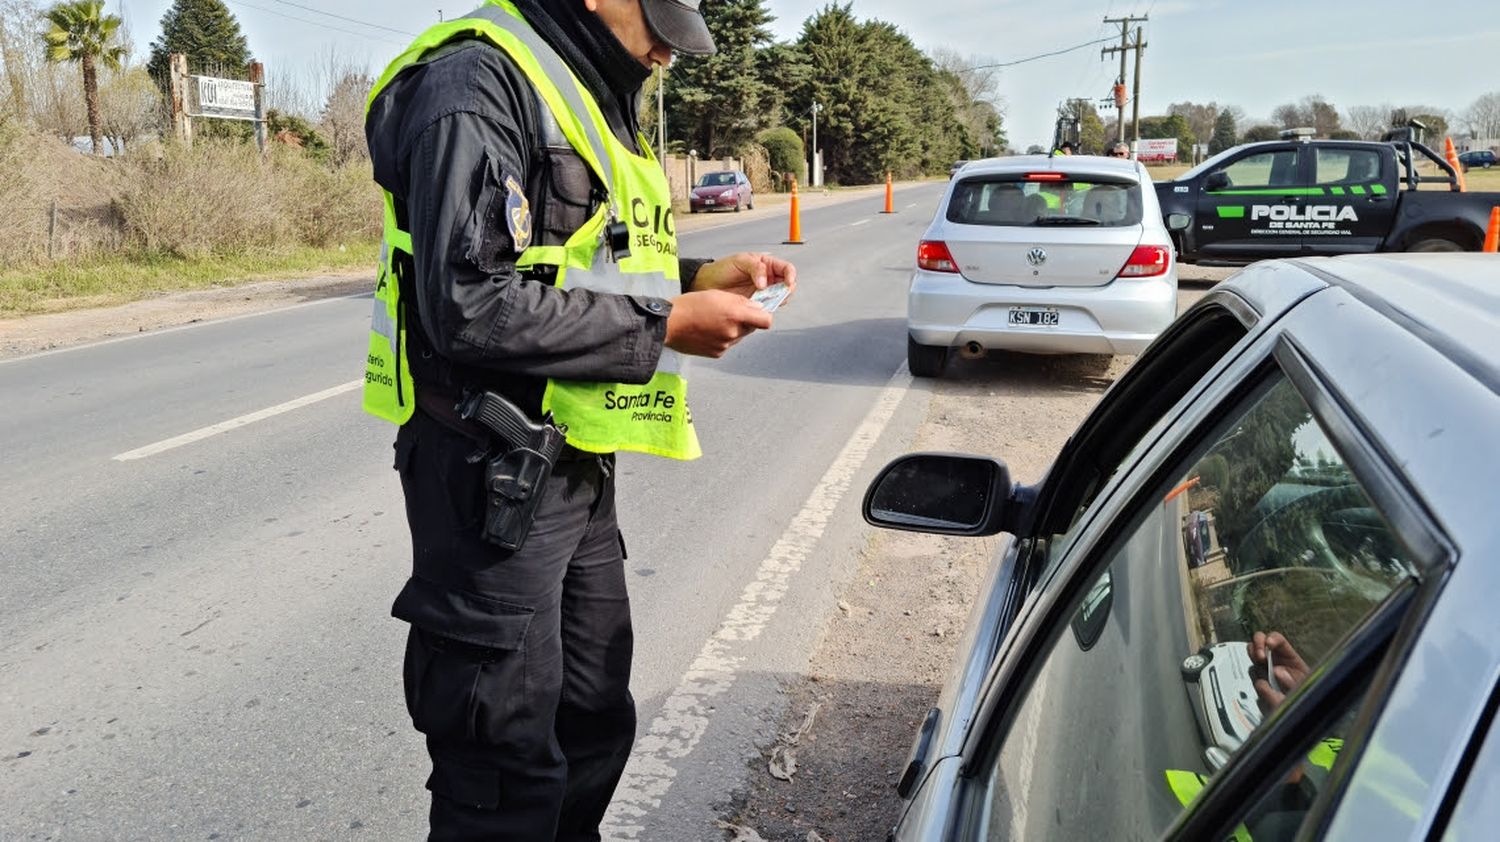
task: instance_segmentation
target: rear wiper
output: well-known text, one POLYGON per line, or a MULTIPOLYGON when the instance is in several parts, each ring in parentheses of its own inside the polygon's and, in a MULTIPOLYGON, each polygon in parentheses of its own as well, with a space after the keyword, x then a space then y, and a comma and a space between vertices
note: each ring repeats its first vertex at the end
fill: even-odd
POLYGON ((1034 222, 1035 225, 1101 225, 1101 220, 1093 218, 1080 217, 1049 216, 1051 217, 1037 217, 1034 222))

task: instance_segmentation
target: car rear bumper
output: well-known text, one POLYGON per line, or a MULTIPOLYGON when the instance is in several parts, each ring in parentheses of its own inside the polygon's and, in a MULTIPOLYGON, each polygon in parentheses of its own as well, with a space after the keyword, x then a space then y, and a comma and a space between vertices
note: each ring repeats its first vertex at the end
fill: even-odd
POLYGON ((1033 353, 1089 353, 1134 355, 1143 351, 1176 316, 1177 278, 1174 266, 1166 275, 1147 279, 1117 279, 1104 286, 1031 288, 1011 285, 973 283, 953 274, 918 271, 913 276, 908 299, 908 332, 921 345, 960 347, 975 341, 985 348, 1033 353), (1059 313, 1056 327, 1009 325, 1009 312, 1012 307, 1055 307, 1059 313))

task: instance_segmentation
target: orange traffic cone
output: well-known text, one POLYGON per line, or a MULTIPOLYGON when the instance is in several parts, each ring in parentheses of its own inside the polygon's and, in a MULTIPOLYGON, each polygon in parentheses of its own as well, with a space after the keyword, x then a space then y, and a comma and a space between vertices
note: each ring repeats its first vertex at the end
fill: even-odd
POLYGON ((888 214, 894 213, 893 187, 892 178, 892 174, 888 170, 886 179, 885 202, 883 213, 888 214))
POLYGON ((802 244, 800 225, 800 203, 796 179, 792 177, 791 184, 790 215, 789 232, 788 238, 783 244, 802 244))
POLYGON ((1486 253, 1495 253, 1500 252, 1500 206, 1492 208, 1485 237, 1483 243, 1482 251, 1486 253))
POLYGON ((1448 163, 1453 167, 1459 192, 1466 192, 1466 186, 1463 168, 1458 156, 1454 145, 1450 137, 1445 137, 1445 150, 1444 154, 1448 163))

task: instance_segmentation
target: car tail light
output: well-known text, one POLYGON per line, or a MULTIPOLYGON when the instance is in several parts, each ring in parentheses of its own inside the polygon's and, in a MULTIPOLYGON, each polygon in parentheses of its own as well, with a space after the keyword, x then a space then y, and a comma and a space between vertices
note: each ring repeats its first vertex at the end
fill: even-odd
POLYGON ((1066 174, 1059 172, 1037 172, 1033 173, 1028 173, 1024 178, 1029 181, 1061 181, 1067 178, 1066 174))
POLYGON ((1119 272, 1117 277, 1149 277, 1161 275, 1167 272, 1171 261, 1171 253, 1167 247, 1151 245, 1137 247, 1119 272))
POLYGON ((953 273, 958 273, 957 265, 944 242, 940 241, 920 241, 918 249, 917 264, 920 269, 936 272, 953 273))

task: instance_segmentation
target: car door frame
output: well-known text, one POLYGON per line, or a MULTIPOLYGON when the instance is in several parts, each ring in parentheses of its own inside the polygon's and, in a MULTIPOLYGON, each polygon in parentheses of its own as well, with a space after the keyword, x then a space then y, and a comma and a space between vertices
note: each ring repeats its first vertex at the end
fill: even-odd
MULTIPOLYGON (((988 769, 1003 732, 1028 691, 1036 662, 1046 656, 1055 632, 1063 634, 1079 596, 1093 582, 1135 512, 1228 413, 1239 412, 1247 395, 1278 367, 1289 378, 1384 516, 1390 518, 1403 539, 1413 543, 1414 561, 1426 579, 1413 595, 1415 607, 1400 614, 1400 627, 1384 629, 1387 637, 1351 633, 1329 665, 1342 664, 1349 670, 1378 667, 1373 680, 1383 686, 1396 678, 1399 659, 1383 645, 1399 635, 1409 644, 1413 628, 1431 607, 1452 560, 1452 547, 1421 507, 1409 504, 1396 470, 1353 420, 1333 385, 1303 358, 1293 342, 1272 324, 1173 411, 1179 428, 1155 441, 1134 466, 1124 465, 1092 505, 1084 525, 1047 581, 1038 582, 1034 597, 1018 619, 997 660, 984 700, 963 748, 963 773, 971 803, 975 778, 988 769)), ((1262 773, 1267 763, 1284 763, 1288 743, 1306 733, 1280 723, 1296 724, 1325 713, 1331 698, 1347 686, 1346 675, 1311 683, 1271 719, 1271 726, 1255 733, 1228 767, 1212 780, 1168 834, 1183 840, 1235 817, 1227 809, 1245 804, 1249 773, 1262 773)), ((1361 703, 1361 735, 1378 712, 1378 691, 1361 703)), ((1319 816, 1326 816, 1344 780, 1341 775, 1320 797, 1319 816)), ((947 838, 954 838, 962 820, 974 814, 973 804, 952 811, 947 838)), ((1345 754, 1356 758, 1362 746, 1357 738, 1346 745, 1345 754)), ((1276 780, 1274 774, 1254 780, 1254 786, 1267 787, 1276 780)), ((1389 616, 1382 609, 1366 622, 1384 621, 1389 616)))

